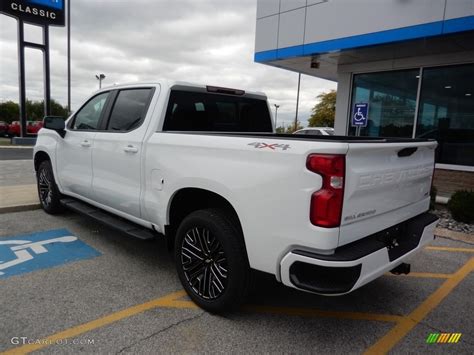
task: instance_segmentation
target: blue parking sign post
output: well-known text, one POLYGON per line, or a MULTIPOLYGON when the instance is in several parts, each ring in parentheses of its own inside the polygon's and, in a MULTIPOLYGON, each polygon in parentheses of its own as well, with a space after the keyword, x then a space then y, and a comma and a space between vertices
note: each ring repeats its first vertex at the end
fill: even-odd
POLYGON ((367 103, 358 103, 354 104, 351 120, 351 126, 354 127, 366 127, 368 122, 368 118, 369 104, 367 103))

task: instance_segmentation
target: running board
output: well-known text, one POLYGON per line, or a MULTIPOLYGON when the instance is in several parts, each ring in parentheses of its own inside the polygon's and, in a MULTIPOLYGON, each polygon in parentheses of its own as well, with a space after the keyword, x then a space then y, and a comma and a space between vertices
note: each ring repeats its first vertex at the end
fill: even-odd
POLYGON ((79 200, 71 198, 62 198, 60 201, 65 207, 74 211, 87 216, 99 222, 126 234, 133 237, 143 240, 147 240, 154 239, 157 234, 146 228, 133 223, 122 218, 114 215, 101 209, 79 200))

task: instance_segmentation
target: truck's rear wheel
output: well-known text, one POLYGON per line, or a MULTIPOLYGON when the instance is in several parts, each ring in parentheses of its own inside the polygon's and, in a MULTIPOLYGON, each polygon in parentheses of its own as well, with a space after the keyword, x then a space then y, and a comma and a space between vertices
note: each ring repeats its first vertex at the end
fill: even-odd
POLYGON ((50 160, 44 160, 40 165, 37 171, 37 180, 38 194, 40 202, 42 207, 47 213, 52 214, 58 214, 63 211, 63 207, 60 202, 61 194, 55 182, 52 168, 50 160))
POLYGON ((250 270, 241 235, 231 221, 224 212, 216 209, 194 211, 184 219, 178 229, 175 241, 175 259, 179 276, 184 288, 193 301, 202 308, 208 311, 217 313, 231 310, 239 306, 245 299, 249 286, 250 270))

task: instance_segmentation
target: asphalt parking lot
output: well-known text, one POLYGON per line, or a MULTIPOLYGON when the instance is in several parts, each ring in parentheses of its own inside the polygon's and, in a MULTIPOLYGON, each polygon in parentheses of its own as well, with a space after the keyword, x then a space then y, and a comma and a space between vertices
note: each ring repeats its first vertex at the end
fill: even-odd
POLYGON ((3 148, 1 149, 0 150, 0 161, 5 160, 32 160, 33 156, 33 148, 3 148))
MULTIPOLYGON (((10 186, 27 185, 36 184, 35 174, 32 160, 12 160, 4 161, 0 160, 0 186, 10 186)), ((0 148, 0 153, 6 150, 0 148)))
MULTIPOLYGON (((69 213, 55 217, 36 211, 0 214, 0 248, 28 250, 20 245, 43 235, 32 234, 46 231, 76 237, 75 242, 64 241, 62 248, 44 244, 45 252, 39 247, 29 249, 33 259, 11 268, 0 268, 1 317, 0 328, 0 354, 35 352, 41 353, 200 353, 208 352, 257 353, 417 353, 421 352, 444 353, 473 353, 474 303, 472 292, 474 285, 474 244, 438 238, 431 248, 426 249, 412 262, 412 273, 408 276, 385 276, 349 295, 341 297, 323 297, 300 292, 281 286, 271 277, 259 274, 249 303, 240 311, 224 316, 211 315, 195 307, 182 290, 164 240, 145 242, 128 238, 77 214, 69 213), (429 343, 425 341, 431 333, 462 333, 458 343, 429 343)), ((0 254, 0 262, 7 263, 5 249, 0 254)))

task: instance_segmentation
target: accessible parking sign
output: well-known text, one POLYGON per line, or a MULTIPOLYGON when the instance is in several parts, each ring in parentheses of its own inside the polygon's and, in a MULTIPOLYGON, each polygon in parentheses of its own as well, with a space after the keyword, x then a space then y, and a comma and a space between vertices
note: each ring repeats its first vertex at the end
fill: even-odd
POLYGON ((367 126, 368 118, 368 112, 369 104, 367 103, 355 103, 354 106, 352 114, 351 125, 354 127, 365 127, 367 126))

